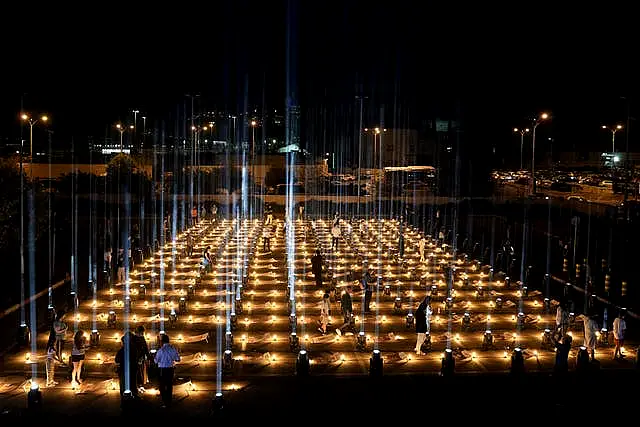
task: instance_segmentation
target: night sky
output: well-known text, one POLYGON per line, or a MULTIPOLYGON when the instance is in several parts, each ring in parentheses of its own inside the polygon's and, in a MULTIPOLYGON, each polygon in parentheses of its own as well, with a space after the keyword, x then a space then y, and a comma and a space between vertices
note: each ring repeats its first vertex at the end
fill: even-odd
MULTIPOLYGON (((584 11, 549 9, 543 4, 528 6, 528 10, 445 9, 417 2, 304 1, 299 8, 298 33, 297 96, 303 109, 320 105, 352 105, 359 84, 376 112, 381 103, 390 111, 394 104, 406 106, 415 118, 426 117, 460 104, 476 135, 483 135, 482 144, 506 147, 519 142, 510 129, 527 123, 522 119, 541 110, 552 112, 554 120, 539 131, 555 139, 554 150, 588 149, 599 150, 611 139, 598 126, 614 122, 626 122, 626 103, 620 96, 632 98, 632 114, 638 110, 638 67, 635 63, 637 36, 624 20, 631 12, 602 10, 584 11)), ((49 112, 58 143, 72 136, 100 135, 136 107, 150 117, 170 119, 186 93, 200 93, 205 106, 240 110, 247 80, 250 104, 262 105, 263 91, 269 108, 285 108, 287 2, 260 2, 225 0, 206 5, 174 3, 162 8, 157 2, 141 8, 110 3, 92 10, 23 8, 3 14, 16 18, 4 25, 0 136, 15 136, 19 130, 17 119, 23 92, 26 110, 49 112)), ((640 133, 631 132, 631 150, 640 143, 640 133)))

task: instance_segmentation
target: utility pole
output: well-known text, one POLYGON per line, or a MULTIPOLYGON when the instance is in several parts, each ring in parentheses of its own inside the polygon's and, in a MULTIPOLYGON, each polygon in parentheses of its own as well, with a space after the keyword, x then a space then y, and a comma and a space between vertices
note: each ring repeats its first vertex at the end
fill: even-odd
POLYGON ((357 184, 357 203, 356 212, 358 216, 360 213, 360 204, 361 182, 361 168, 362 146, 362 137, 363 115, 363 102, 365 97, 360 95, 355 97, 360 101, 359 119, 358 136, 358 161, 357 184))

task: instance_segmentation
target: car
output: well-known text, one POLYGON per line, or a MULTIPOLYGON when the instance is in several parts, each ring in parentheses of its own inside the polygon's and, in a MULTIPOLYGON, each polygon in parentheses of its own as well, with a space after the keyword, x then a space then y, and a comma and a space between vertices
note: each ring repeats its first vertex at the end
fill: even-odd
POLYGON ((584 197, 575 195, 570 195, 566 197, 566 200, 569 201, 585 202, 585 201, 584 197))
POLYGON ((548 197, 543 193, 535 192, 537 193, 533 193, 528 196, 530 199, 535 200, 545 199, 548 197))

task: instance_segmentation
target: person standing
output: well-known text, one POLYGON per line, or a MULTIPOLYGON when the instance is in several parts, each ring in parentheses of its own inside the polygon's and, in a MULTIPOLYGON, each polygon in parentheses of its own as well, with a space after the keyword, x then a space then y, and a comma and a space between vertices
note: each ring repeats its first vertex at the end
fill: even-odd
POLYGON ((364 293, 364 313, 370 313, 370 305, 372 294, 372 289, 371 283, 373 280, 371 275, 368 269, 368 264, 366 260, 363 263, 363 273, 361 281, 361 288, 364 293))
POLYGON ((58 384, 55 380, 54 376, 55 374, 55 364, 56 358, 55 343, 55 338, 52 340, 50 339, 47 345, 46 373, 46 387, 52 387, 58 384))
POLYGON ((71 358, 73 366, 71 381, 72 389, 77 387, 82 384, 81 376, 83 364, 85 359, 85 350, 86 344, 83 330, 78 330, 74 335, 72 352, 71 354, 71 358))
POLYGON ((572 338, 569 334, 562 336, 561 341, 556 341, 555 344, 556 350, 556 354, 554 370, 554 374, 562 376, 568 374, 568 359, 571 348, 572 338))
POLYGON ((415 316, 417 339, 415 347, 415 353, 418 355, 423 355, 421 348, 425 341, 426 341, 427 325, 426 311, 427 307, 427 296, 419 305, 415 313, 415 316))
POLYGON ((352 289, 351 286, 348 286, 343 294, 341 298, 341 310, 343 315, 344 321, 343 325, 336 329, 336 334, 340 335, 344 332, 341 330, 348 326, 350 327, 352 323, 352 310, 353 312, 352 303, 351 293, 352 289))
POLYGON ((425 262, 426 259, 425 256, 426 239, 422 236, 419 242, 419 246, 420 262, 425 262))
POLYGON ((68 329, 67 325, 64 321, 65 312, 66 311, 62 310, 57 313, 56 319, 53 324, 53 328, 55 335, 55 351, 56 355, 60 361, 64 364, 66 362, 62 360, 62 353, 64 346, 65 335, 68 329))
POLYGON ((197 225, 198 214, 198 210, 196 206, 194 205, 191 212, 192 225, 194 226, 197 225))
POLYGON ((321 288, 323 284, 322 275, 322 265, 323 263, 321 254, 319 250, 316 250, 315 254, 311 257, 312 271, 315 277, 316 287, 321 288))
POLYGON ((160 392, 163 403, 163 407, 167 408, 171 406, 172 400, 172 395, 174 371, 174 363, 180 361, 180 357, 176 349, 170 344, 170 340, 168 334, 162 334, 161 337, 162 347, 156 352, 155 361, 159 369, 160 385, 160 392))
POLYGON ((613 323, 613 331, 615 343, 615 347, 613 359, 617 359, 618 357, 623 360, 622 348, 624 345, 624 339, 626 328, 625 313, 621 310, 616 318, 613 323))
POLYGON ((569 314, 566 307, 566 301, 562 300, 558 306, 556 312, 556 333, 559 341, 567 334, 569 326, 569 314))
POLYGON ((321 308, 321 319, 320 323, 321 323, 319 330, 323 335, 326 334, 327 327, 329 323, 330 307, 330 295, 328 292, 324 292, 321 308))
POLYGON ((120 248, 118 253, 117 262, 117 279, 120 284, 124 283, 125 279, 125 270, 124 265, 125 261, 124 256, 125 256, 123 248, 120 248))
POLYGON ((110 247, 105 249, 104 256, 104 272, 106 273, 105 282, 107 285, 110 281, 111 276, 112 272, 112 250, 110 247))
POLYGON ((144 387, 148 382, 148 377, 147 372, 148 362, 150 355, 147 342, 145 336, 145 329, 143 325, 139 325, 136 329, 135 335, 137 348, 138 362, 138 375, 137 379, 141 390, 144 391, 144 387))
POLYGON ((595 350, 597 341, 596 332, 598 330, 598 326, 595 320, 593 315, 589 314, 585 314, 583 317, 584 329, 584 344, 587 349, 592 361, 595 361, 595 350))
POLYGON ((332 240, 332 250, 338 250, 339 239, 341 234, 340 230, 339 221, 335 221, 333 225, 331 230, 332 240))
POLYGON ((118 366, 118 370, 121 396, 128 390, 135 396, 138 396, 137 377, 138 372, 137 368, 138 358, 134 335, 130 331, 121 337, 122 346, 115 355, 115 362, 118 366))

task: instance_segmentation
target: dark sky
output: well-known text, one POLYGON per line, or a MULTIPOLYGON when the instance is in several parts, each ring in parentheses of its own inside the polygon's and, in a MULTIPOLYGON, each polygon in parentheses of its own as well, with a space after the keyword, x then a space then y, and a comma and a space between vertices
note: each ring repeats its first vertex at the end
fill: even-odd
MULTIPOLYGON (((484 143, 505 146, 516 142, 510 128, 523 125, 523 118, 542 110, 552 111, 554 120, 541 132, 554 137, 559 148, 588 147, 599 150, 610 138, 598 129, 603 122, 626 121, 626 105, 620 95, 639 101, 635 46, 639 39, 626 22, 631 10, 561 10, 544 3, 490 10, 483 5, 473 10, 461 6, 446 10, 429 3, 406 1, 302 1, 297 14, 297 62, 288 69, 295 73, 298 90, 296 94, 302 106, 352 104, 358 82, 375 111, 382 102, 389 111, 395 103, 408 106, 414 117, 434 115, 458 99, 480 135, 486 135, 484 143)), ((136 107, 152 118, 170 118, 187 93, 200 93, 205 105, 239 110, 243 104, 244 84, 248 82, 249 102, 262 103, 263 89, 270 108, 285 108, 287 2, 279 1, 223 0, 205 3, 150 3, 145 6, 111 3, 84 9, 55 5, 49 10, 31 6, 4 11, 3 44, 0 135, 16 135, 21 93, 25 93, 26 110, 49 112, 59 140, 72 135, 102 134, 136 107)))

